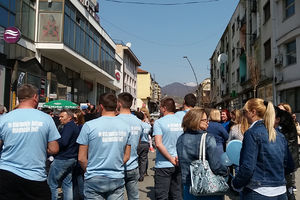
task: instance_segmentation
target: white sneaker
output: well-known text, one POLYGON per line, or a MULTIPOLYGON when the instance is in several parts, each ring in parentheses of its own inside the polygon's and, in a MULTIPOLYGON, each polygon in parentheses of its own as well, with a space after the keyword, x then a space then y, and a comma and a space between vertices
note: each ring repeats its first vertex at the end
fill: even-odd
POLYGON ((293 188, 293 192, 297 192, 297 189, 294 185, 293 188))

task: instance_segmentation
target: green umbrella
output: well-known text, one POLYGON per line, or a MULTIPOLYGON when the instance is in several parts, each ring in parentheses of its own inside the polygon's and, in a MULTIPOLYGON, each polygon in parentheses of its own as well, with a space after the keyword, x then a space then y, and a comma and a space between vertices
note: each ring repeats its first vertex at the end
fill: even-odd
POLYGON ((44 104, 43 107, 46 108, 50 108, 65 109, 74 109, 78 108, 78 105, 70 101, 64 100, 55 100, 44 104))

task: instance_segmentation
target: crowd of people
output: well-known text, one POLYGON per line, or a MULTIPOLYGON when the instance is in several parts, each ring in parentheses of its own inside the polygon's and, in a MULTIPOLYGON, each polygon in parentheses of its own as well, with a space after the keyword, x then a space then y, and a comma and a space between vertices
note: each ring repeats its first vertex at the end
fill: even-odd
POLYGON ((38 100, 38 90, 30 84, 24 84, 18 88, 17 94, 19 102, 17 108, 5 114, 0 113, 0 199, 58 199, 61 192, 63 200, 82 199, 104 199, 113 200, 124 199, 125 191, 129 200, 139 199, 138 182, 142 182, 147 172, 149 150, 156 148, 154 183, 155 199, 161 200, 172 199, 181 200, 206 199, 224 199, 224 194, 218 194, 207 196, 195 196, 190 193, 191 181, 190 163, 199 159, 200 143, 203 134, 208 133, 205 140, 206 158, 213 173, 226 178, 231 189, 238 193, 241 199, 295 199, 295 172, 299 166, 299 144, 300 127, 290 106, 283 103, 275 106, 270 102, 257 98, 248 100, 241 110, 211 109, 195 107, 198 99, 192 94, 188 94, 184 97, 183 108, 177 111, 173 98, 165 98, 160 103, 160 118, 156 120, 149 119, 149 115, 144 108, 137 111, 131 111, 133 99, 132 95, 125 92, 118 95, 106 93, 99 96, 99 105, 95 106, 91 105, 85 110, 62 110, 54 112, 49 109, 37 110, 38 100), (226 154, 226 145, 233 140, 240 140, 242 144, 238 166, 228 166, 224 161, 222 155, 226 154), (152 136, 154 139, 155 144, 152 144, 152 136))

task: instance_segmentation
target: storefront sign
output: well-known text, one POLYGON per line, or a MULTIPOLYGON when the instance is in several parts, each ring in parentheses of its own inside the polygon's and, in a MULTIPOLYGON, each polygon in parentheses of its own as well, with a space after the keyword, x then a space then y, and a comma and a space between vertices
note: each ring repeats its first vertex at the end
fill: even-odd
POLYGON ((99 12, 99 2, 98 4, 97 0, 79 0, 79 1, 86 9, 94 18, 99 24, 99 18, 97 14, 95 14, 99 12))
POLYGON ((49 94, 49 98, 54 99, 58 98, 57 97, 57 94, 49 94))
POLYGON ((22 85, 24 76, 25 76, 25 73, 23 72, 21 72, 18 78, 18 87, 22 85))
POLYGON ((20 40, 21 36, 21 33, 19 29, 15 27, 9 27, 5 29, 3 37, 6 42, 9 43, 16 43, 20 40))

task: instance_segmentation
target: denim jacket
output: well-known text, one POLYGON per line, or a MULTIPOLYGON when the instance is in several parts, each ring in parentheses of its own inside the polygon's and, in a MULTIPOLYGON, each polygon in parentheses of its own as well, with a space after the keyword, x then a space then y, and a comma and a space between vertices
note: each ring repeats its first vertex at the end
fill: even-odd
POLYGON ((240 165, 239 170, 236 175, 232 182, 234 188, 239 189, 243 187, 248 187, 252 188, 259 187, 271 187, 282 186, 286 184, 285 177, 285 168, 287 168, 288 150, 287 142, 285 138, 281 133, 276 130, 276 138, 275 142, 269 142, 268 131, 265 126, 263 121, 261 120, 256 122, 253 126, 245 132, 244 136, 243 143, 240 155, 240 165))
MULTIPOLYGON (((176 147, 179 161, 179 164, 181 168, 182 178, 182 183, 189 185, 191 184, 190 169, 190 165, 192 161, 199 159, 199 150, 201 138, 204 132, 205 131, 197 131, 187 130, 178 138, 176 147)), ((220 160, 220 156, 216 156, 216 141, 213 135, 208 133, 206 139, 206 159, 207 159, 211 169, 215 174, 220 175, 227 175, 227 167, 222 165, 220 160)))

